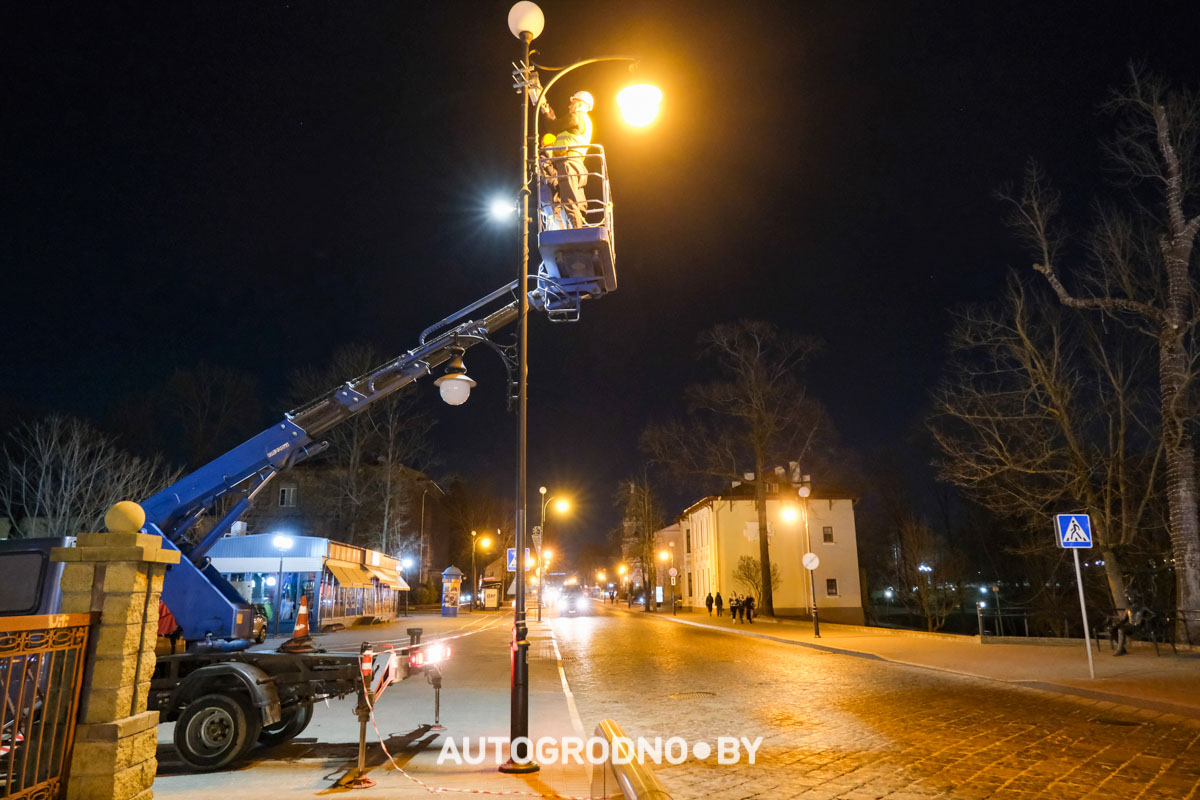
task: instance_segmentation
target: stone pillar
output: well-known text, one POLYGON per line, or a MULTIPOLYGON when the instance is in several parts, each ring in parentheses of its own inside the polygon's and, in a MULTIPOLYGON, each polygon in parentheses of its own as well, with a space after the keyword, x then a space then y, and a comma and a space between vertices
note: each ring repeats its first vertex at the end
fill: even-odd
POLYGON ((166 565, 179 563, 179 551, 162 549, 160 536, 137 533, 144 521, 131 514, 126 520, 110 511, 105 520, 112 533, 79 534, 76 548, 55 548, 52 559, 66 562, 61 583, 63 613, 100 612, 99 624, 91 629, 66 796, 70 800, 150 800, 157 763, 156 758, 158 711, 146 711, 150 680, 154 670, 159 602, 166 565))

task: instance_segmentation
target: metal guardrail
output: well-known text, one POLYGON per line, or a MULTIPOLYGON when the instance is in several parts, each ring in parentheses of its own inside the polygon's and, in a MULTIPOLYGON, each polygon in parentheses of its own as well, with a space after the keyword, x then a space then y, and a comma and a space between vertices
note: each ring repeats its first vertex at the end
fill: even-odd
POLYGON ((65 796, 65 776, 73 743, 91 614, 61 614, 0 618, 0 785, 0 798, 57 798, 65 796))
POLYGON ((658 780, 649 766, 638 763, 633 756, 633 744, 614 720, 607 719, 600 722, 595 729, 595 736, 604 738, 608 742, 609 759, 605 764, 596 766, 593 772, 590 797, 608 800, 672 800, 670 795, 658 780), (623 760, 629 763, 613 763, 612 755, 618 748, 623 760))

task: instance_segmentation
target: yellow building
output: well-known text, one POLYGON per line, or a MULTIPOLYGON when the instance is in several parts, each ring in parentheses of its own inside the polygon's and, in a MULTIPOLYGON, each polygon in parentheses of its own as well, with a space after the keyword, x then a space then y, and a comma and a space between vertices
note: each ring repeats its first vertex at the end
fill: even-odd
MULTIPOLYGON (((813 486, 807 499, 800 497, 797 485, 777 473, 767 483, 767 520, 771 563, 778 566, 779 584, 773 591, 775 614, 782 616, 810 616, 815 582, 817 606, 821 619, 852 624, 864 624, 857 550, 853 496, 813 486), (801 561, 806 551, 815 553, 820 562, 810 578, 801 561)), ((758 562, 760 551, 752 474, 745 481, 735 482, 728 492, 699 500, 680 515, 678 524, 683 541, 683 558, 676 558, 676 564, 685 570, 679 589, 683 605, 704 609, 706 595, 721 593, 727 606, 730 594, 751 594, 751 586, 737 576, 739 561, 748 556, 758 562)))

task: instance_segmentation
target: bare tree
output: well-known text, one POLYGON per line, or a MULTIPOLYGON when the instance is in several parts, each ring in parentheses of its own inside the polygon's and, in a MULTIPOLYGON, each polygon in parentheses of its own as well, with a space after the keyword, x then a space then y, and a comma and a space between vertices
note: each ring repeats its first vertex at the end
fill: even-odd
POLYGON ((947 617, 958 605, 958 593, 954 587, 960 582, 961 567, 945 544, 939 540, 930 527, 922 521, 911 518, 901 524, 899 531, 900 550, 899 567, 900 577, 905 583, 899 597, 911 611, 924 617, 929 631, 939 630, 944 624, 947 617))
MULTIPOLYGON (((762 602, 763 591, 761 566, 758 560, 750 556, 741 556, 733 573, 733 579, 746 588, 755 598, 756 605, 762 602)), ((771 579, 772 589, 777 589, 781 584, 781 574, 778 564, 772 564, 772 574, 771 579)))
POLYGON ((82 531, 100 531, 107 508, 121 500, 143 500, 178 479, 179 470, 169 470, 160 457, 145 459, 127 454, 117 447, 114 438, 102 433, 83 420, 60 416, 52 416, 36 422, 20 424, 10 435, 0 462, 0 505, 11 520, 17 537, 74 535, 82 531))
POLYGON ((664 514, 661 501, 651 485, 644 469, 642 480, 632 479, 622 482, 614 499, 616 506, 623 510, 622 551, 628 561, 631 575, 636 571, 641 574, 646 595, 646 611, 651 611, 654 605, 656 578, 655 555, 656 533, 663 525, 664 514))
POLYGON ((806 472, 826 423, 822 406, 810 398, 796 376, 800 368, 820 347, 816 339, 784 333, 766 321, 741 321, 714 327, 701 337, 701 355, 714 363, 720 379, 687 389, 688 417, 649 428, 642 436, 642 446, 653 458, 681 476, 728 480, 742 478, 746 463, 754 464, 763 594, 761 613, 773 615, 773 594, 770 583, 771 567, 766 518, 767 468, 772 461, 798 460, 806 472))
POLYGON ((1116 118, 1116 135, 1105 148, 1127 189, 1125 212, 1111 206, 1097 206, 1093 231, 1079 263, 1067 264, 1066 238, 1058 222, 1059 198, 1036 168, 1029 169, 1021 196, 1008 195, 1015 222, 1035 253, 1034 269, 1043 274, 1064 306, 1083 311, 1098 311, 1144 335, 1153 344, 1157 357, 1170 538, 1175 562, 1178 607, 1200 609, 1200 522, 1197 515, 1196 459, 1191 429, 1194 417, 1195 335, 1200 316, 1197 288, 1189 272, 1200 224, 1200 213, 1194 213, 1197 200, 1197 160, 1200 135, 1200 98, 1193 91, 1177 90, 1131 66, 1131 79, 1104 107, 1116 118), (1067 290, 1060 276, 1070 273, 1077 279, 1077 291, 1067 290))
POLYGON ((1101 551, 1114 605, 1126 605, 1120 551, 1160 522, 1153 517, 1161 449, 1153 421, 1154 395, 1143 386, 1151 366, 1124 330, 1106 331, 1098 320, 1066 317, 1056 305, 1014 276, 1001 305, 961 311, 950 337, 951 355, 945 378, 935 394, 935 414, 929 426, 942 458, 937 462, 940 477, 963 488, 971 497, 998 514, 1023 521, 1031 531, 1040 531, 1043 556, 1055 551, 1049 519, 1055 511, 1080 510, 1092 515, 1094 537, 1101 551))
MULTIPOLYGON (((410 387, 385 398, 334 428, 325 436, 331 447, 323 457, 333 465, 334 496, 341 538, 348 542, 389 547, 397 534, 406 493, 405 467, 422 463, 428 456, 427 435, 433 423, 430 416, 416 410, 413 398, 414 389, 410 387)), ((292 378, 293 399, 301 402, 325 392, 332 386, 364 373, 382 360, 378 352, 369 345, 358 344, 340 348, 326 367, 301 369, 292 378)))
POLYGON ((415 391, 407 389, 395 393, 370 413, 368 418, 374 438, 374 453, 373 488, 378 501, 377 548, 384 553, 410 546, 412 537, 404 534, 413 527, 407 523, 412 515, 411 501, 415 484, 428 464, 430 456, 428 433, 433 424, 432 417, 418 409, 415 391))

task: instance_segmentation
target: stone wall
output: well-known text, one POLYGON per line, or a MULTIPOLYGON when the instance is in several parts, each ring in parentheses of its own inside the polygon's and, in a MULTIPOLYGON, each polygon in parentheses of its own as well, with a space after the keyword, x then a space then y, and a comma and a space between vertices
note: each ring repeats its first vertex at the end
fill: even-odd
POLYGON ((100 612, 99 622, 90 633, 73 753, 71 758, 67 789, 67 800, 150 800, 155 772, 158 712, 146 710, 149 687, 155 664, 159 602, 166 565, 178 563, 180 553, 162 548, 160 536, 137 533, 81 533, 74 548, 55 548, 53 559, 66 562, 61 582, 63 613, 100 612))

